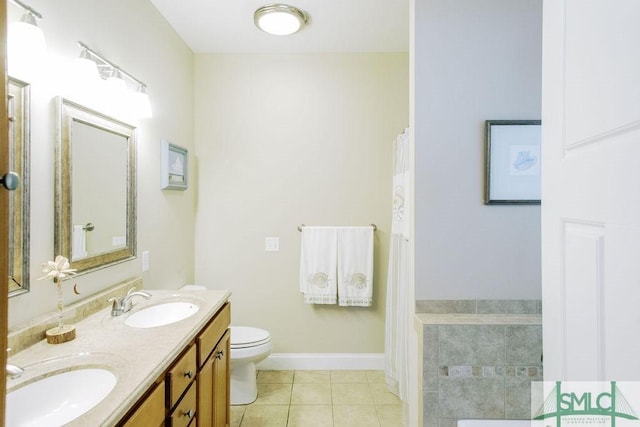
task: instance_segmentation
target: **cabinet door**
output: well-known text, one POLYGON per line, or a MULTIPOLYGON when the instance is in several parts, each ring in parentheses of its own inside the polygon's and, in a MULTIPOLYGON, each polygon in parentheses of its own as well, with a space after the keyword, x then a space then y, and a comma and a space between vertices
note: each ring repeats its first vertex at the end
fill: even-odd
POLYGON ((211 355, 204 364, 198 374, 197 381, 198 392, 197 395, 197 423, 198 427, 213 427, 213 394, 214 390, 213 385, 213 371, 215 356, 211 355))
POLYGON ((198 427, 226 427, 230 425, 230 371, 229 367, 230 347, 230 332, 227 330, 213 350, 199 372, 197 380, 198 394, 198 404, 197 415, 198 427))
POLYGON ((230 332, 228 329, 216 347, 213 354, 213 393, 214 397, 213 406, 213 413, 214 427, 226 427, 230 425, 230 332))

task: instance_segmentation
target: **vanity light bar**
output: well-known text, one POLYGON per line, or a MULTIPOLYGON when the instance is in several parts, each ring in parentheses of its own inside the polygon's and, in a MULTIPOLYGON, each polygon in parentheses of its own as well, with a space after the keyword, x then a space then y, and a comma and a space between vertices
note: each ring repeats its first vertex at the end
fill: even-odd
POLYGON ((42 15, 34 9, 19 0, 9 0, 13 3, 19 6, 29 13, 30 13, 39 19, 42 19, 42 15))
MULTIPOLYGON (((125 76, 144 89, 146 89, 146 84, 142 81, 136 78, 129 73, 124 70, 120 67, 112 62, 108 60, 93 50, 84 43, 78 40, 77 45, 94 58, 111 68, 113 70, 117 70, 123 76, 125 76)), ((11 0, 14 1, 19 1, 17 0, 11 0)))

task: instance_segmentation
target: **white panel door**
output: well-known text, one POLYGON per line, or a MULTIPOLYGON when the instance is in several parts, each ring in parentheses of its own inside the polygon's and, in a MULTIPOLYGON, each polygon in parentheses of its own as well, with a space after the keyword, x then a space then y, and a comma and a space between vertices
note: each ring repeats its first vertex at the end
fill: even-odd
POLYGON ((542 114, 543 168, 542 225, 544 366, 545 380, 640 380, 640 187, 640 0, 544 0, 543 35, 543 109, 542 114))

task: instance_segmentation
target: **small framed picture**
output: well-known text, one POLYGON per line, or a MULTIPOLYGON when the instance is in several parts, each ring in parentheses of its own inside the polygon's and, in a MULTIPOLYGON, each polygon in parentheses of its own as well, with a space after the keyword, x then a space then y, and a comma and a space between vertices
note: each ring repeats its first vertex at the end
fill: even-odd
POLYGON ((173 144, 165 140, 161 140, 161 189, 178 190, 186 190, 188 187, 188 150, 182 147, 173 144))
POLYGON ((541 120, 486 120, 486 169, 485 204, 541 204, 541 120))

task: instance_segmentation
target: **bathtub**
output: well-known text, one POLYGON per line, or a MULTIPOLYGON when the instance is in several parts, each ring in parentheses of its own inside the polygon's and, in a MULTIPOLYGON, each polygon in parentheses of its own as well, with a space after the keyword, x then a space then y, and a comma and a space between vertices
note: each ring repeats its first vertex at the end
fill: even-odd
POLYGON ((457 423, 457 427, 531 427, 531 420, 507 420, 503 419, 497 420, 490 420, 486 419, 476 420, 471 419, 467 420, 459 420, 457 423))

